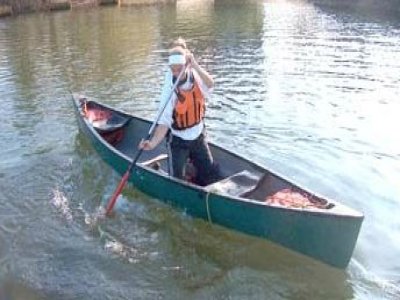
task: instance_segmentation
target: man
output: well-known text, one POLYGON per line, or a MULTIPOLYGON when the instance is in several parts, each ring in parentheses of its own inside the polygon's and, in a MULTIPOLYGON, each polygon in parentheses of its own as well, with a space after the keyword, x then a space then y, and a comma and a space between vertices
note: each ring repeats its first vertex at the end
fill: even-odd
POLYGON ((150 140, 145 140, 140 142, 139 147, 144 150, 152 150, 162 141, 170 130, 169 145, 172 158, 172 166, 173 176, 181 179, 185 178, 185 167, 189 158, 196 169, 196 174, 195 183, 201 185, 206 185, 212 182, 217 178, 217 174, 213 159, 206 140, 206 133, 204 121, 205 107, 205 101, 214 85, 214 81, 208 72, 199 65, 191 52, 181 46, 172 48, 169 52, 169 69, 166 75, 160 103, 161 110, 165 106, 164 112, 162 112, 153 136, 150 140), (170 99, 171 90, 179 75, 186 66, 187 67, 170 99))

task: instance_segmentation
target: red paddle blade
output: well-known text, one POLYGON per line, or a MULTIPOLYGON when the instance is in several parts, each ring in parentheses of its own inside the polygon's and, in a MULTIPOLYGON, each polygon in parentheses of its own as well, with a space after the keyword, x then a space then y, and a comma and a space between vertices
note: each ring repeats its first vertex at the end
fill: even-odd
POLYGON ((114 193, 110 199, 108 203, 105 215, 108 216, 109 216, 112 211, 117 199, 125 185, 128 180, 130 174, 130 170, 128 170, 124 175, 121 180, 114 193))

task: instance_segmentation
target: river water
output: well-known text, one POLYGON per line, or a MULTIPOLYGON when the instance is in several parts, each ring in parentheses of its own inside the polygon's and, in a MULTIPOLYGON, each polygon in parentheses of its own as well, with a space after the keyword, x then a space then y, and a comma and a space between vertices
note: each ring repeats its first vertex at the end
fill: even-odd
POLYGON ((251 299, 400 299, 400 189, 400 138, 399 131, 400 91, 400 17, 397 6, 372 5, 366 8, 360 0, 353 6, 345 5, 346 1, 270 1, 184 0, 173 6, 129 8, 108 7, 96 9, 25 15, 0 20, 0 299, 251 299), (325 266, 266 242, 193 219, 139 192, 130 186, 125 189, 117 207, 117 217, 93 223, 97 208, 107 201, 120 179, 99 157, 79 132, 70 99, 70 91, 81 91, 106 103, 143 117, 153 118, 157 109, 159 93, 166 63, 166 49, 170 41, 180 35, 185 37, 200 63, 214 75, 216 86, 209 104, 207 121, 210 139, 281 173, 312 190, 336 199, 364 213, 365 218, 353 257, 347 269, 342 271, 325 266))

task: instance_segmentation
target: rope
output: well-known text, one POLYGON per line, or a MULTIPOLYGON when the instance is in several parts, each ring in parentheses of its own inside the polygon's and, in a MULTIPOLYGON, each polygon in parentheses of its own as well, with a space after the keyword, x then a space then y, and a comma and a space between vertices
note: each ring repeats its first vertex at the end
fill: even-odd
POLYGON ((212 223, 212 222, 209 206, 209 196, 210 192, 208 190, 206 193, 206 205, 207 213, 208 221, 211 225, 212 223))

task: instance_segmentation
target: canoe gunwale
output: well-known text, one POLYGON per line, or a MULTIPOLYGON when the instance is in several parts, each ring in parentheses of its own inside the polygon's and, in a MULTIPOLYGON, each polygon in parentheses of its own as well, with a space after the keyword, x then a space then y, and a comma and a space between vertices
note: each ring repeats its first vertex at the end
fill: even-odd
POLYGON ((224 198, 228 200, 235 201, 241 203, 245 203, 258 206, 262 209, 266 208, 274 210, 283 211, 313 215, 332 218, 343 218, 341 219, 350 218, 363 218, 363 215, 359 216, 352 214, 341 214, 333 212, 332 213, 332 209, 315 209, 315 210, 308 208, 304 209, 302 208, 290 207, 276 206, 268 204, 268 203, 252 199, 242 197, 234 196, 227 194, 210 191, 206 189, 206 187, 199 186, 189 182, 172 177, 166 174, 161 173, 148 166, 144 166, 137 162, 137 167, 141 168, 141 169, 151 173, 155 176, 159 176, 172 181, 176 183, 187 187, 192 188, 207 195, 208 194, 213 195, 224 198))

